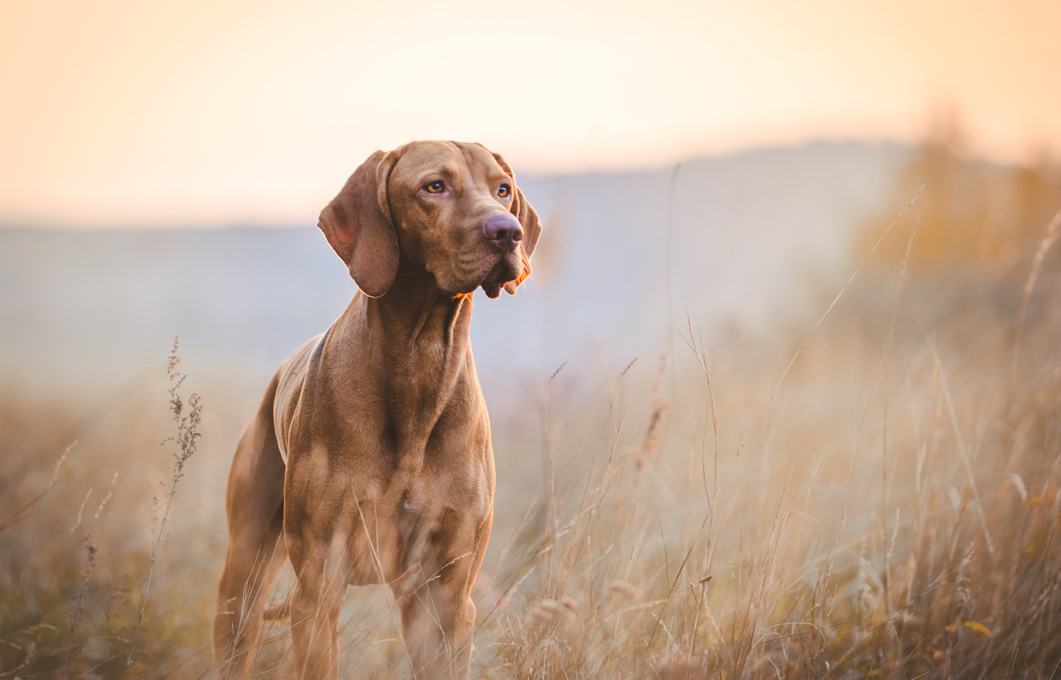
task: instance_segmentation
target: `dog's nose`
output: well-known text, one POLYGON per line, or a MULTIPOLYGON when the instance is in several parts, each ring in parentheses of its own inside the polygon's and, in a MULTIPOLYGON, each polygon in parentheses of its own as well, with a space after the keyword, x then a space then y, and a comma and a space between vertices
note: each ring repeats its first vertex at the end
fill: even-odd
POLYGON ((505 213, 500 213, 491 216, 484 221, 482 228, 484 237, 492 242, 503 250, 513 250, 523 237, 523 230, 518 220, 512 215, 505 213))

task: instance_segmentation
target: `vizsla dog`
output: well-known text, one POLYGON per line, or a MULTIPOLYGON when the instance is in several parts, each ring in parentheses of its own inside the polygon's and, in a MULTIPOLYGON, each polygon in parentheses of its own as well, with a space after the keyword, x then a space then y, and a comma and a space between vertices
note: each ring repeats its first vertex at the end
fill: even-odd
POLYGON ((296 668, 299 678, 335 678, 338 673, 337 623, 346 585, 389 584, 400 609, 402 636, 416 678, 467 677, 475 611, 470 595, 491 531, 495 477, 488 417, 472 358, 469 335, 473 291, 480 286, 494 299, 503 288, 512 295, 530 272, 530 258, 542 228, 537 215, 516 186, 513 174, 502 157, 477 144, 428 141, 370 155, 321 214, 318 225, 360 288, 347 309, 327 331, 303 345, 280 368, 238 444, 226 493, 230 537, 214 626, 215 661, 225 677, 246 676, 260 631, 265 593, 287 554, 298 582, 284 610, 290 615, 296 668))

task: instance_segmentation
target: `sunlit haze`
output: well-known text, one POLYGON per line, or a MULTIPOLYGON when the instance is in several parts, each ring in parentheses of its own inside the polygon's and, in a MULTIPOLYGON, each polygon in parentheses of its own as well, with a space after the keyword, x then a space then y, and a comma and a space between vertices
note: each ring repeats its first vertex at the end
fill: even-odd
POLYGON ((922 137, 934 110, 958 111, 974 153, 1002 160, 1024 160, 1033 149, 1061 150, 1061 44, 1054 35, 1061 24, 1061 4, 1054 2, 920 2, 856 3, 834 0, 724 2, 423 2, 270 2, 185 0, 181 2, 16 0, 5 3, 0 22, 0 222, 10 224, 129 225, 309 222, 368 152, 421 138, 477 140, 501 152, 521 172, 534 174, 659 166, 695 156, 824 138, 913 141, 922 137))

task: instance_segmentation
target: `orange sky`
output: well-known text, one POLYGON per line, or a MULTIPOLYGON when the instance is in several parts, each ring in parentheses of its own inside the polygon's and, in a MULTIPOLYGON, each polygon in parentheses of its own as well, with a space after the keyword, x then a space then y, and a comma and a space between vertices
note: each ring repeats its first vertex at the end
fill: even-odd
POLYGON ((1061 4, 1053 0, 972 2, 810 0, 721 2, 540 0, 536 2, 454 1, 361 2, 238 0, 5 0, 0 18, 0 222, 40 222, 82 225, 310 221, 368 152, 418 138, 476 139, 503 153, 519 171, 545 172, 658 165, 697 155, 817 138, 918 139, 933 108, 958 108, 977 153, 1008 160, 1025 158, 1033 147, 1045 145, 1061 156, 1061 4))

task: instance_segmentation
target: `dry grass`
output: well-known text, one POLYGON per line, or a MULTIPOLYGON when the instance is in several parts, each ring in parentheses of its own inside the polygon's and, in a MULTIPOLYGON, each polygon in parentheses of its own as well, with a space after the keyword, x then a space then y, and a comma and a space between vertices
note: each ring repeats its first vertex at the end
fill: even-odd
MULTIPOLYGON (((1061 515, 1061 271, 1054 249, 1037 256, 1034 246, 1010 273, 957 270, 922 272, 892 265, 864 270, 809 339, 818 316, 785 318, 763 335, 717 334, 706 338, 690 323, 670 356, 641 358, 603 385, 582 385, 578 365, 567 366, 527 399, 539 408, 494 417, 499 493, 493 538, 474 594, 479 612, 472 675, 486 678, 1055 677, 1061 670, 1061 555, 1055 535, 1061 515)), ((196 384, 205 397, 202 451, 186 463, 166 530, 152 520, 151 497, 167 498, 172 457, 185 449, 158 442, 171 434, 164 385, 146 386, 92 405, 57 398, 26 401, 10 390, 0 400, 0 445, 5 463, 0 492, 0 677, 199 677, 209 670, 209 624, 226 533, 220 499, 232 444, 260 386, 237 390, 196 384), (153 529, 167 533, 165 545, 152 541, 153 529)), ((362 588, 349 594, 341 634, 346 677, 404 677, 409 672, 384 592, 362 588)), ((255 661, 259 678, 286 677, 291 673, 284 625, 269 623, 255 661)), ((889 238, 906 242, 913 220, 908 218, 889 238)))

